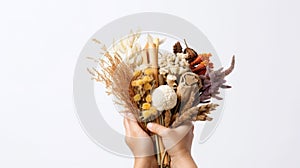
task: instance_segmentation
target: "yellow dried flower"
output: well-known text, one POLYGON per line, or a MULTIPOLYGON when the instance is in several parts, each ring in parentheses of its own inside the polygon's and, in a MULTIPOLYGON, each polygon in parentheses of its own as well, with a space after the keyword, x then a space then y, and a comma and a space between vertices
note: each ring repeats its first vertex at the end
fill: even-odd
POLYGON ((154 79, 149 76, 144 76, 142 80, 145 82, 150 82, 154 79))
POLYGON ((152 98, 150 94, 146 96, 146 102, 149 103, 152 101, 152 98))
POLYGON ((147 92, 147 90, 151 90, 152 88, 151 84, 147 83, 144 85, 144 88, 147 92))
POLYGON ((138 70, 134 72, 133 75, 135 77, 140 76, 140 75, 142 71, 138 70))
POLYGON ((137 81, 138 80, 135 80, 131 82, 131 86, 138 86, 137 81))
POLYGON ((146 110, 142 112, 142 115, 144 119, 146 119, 150 117, 151 115, 151 111, 150 110, 146 110))
POLYGON ((155 72, 154 71, 152 68, 148 68, 144 70, 144 73, 147 75, 151 75, 155 72))
POLYGON ((137 81, 137 86, 140 86, 144 84, 144 81, 140 79, 138 80, 137 81))
POLYGON ((133 98, 135 102, 142 100, 141 99, 141 98, 140 94, 136 94, 133 98))
POLYGON ((142 109, 147 110, 149 110, 151 106, 149 103, 143 103, 142 108, 142 109))
POLYGON ((153 116, 157 115, 157 110, 153 107, 152 107, 148 110, 146 110, 142 111, 142 115, 144 119, 146 119, 150 117, 151 115, 155 115, 153 116))

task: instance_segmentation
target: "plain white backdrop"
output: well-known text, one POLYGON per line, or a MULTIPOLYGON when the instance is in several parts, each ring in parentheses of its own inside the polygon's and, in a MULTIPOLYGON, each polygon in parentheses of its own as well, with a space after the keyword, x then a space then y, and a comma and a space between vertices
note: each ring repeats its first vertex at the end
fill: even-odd
POLYGON ((211 0, 193 1, 161 1, 157 0, 145 1, 134 0, 120 1, 115 0, 103 1, 86 1, 30 0, 26 1, 16 0, 0 1, 0 156, 0 168, 11 168, 28 167, 33 168, 71 168, 132 167, 132 159, 116 156, 103 150, 92 142, 82 130, 74 111, 72 87, 73 73, 77 59, 82 48, 89 38, 100 28, 111 21, 125 15, 146 11, 163 12, 176 15, 185 19, 199 27, 213 44, 223 64, 227 66, 232 55, 236 55, 236 69, 227 80, 234 88, 227 92, 225 109, 222 121, 215 133, 205 144, 194 144, 193 155, 200 168, 216 168, 220 167, 233 168, 280 168, 284 167, 293 168, 300 168, 300 123, 299 90, 300 81, 298 71, 300 60, 299 47, 300 41, 300 14, 299 10, 300 4, 297 0, 263 0, 241 1, 236 0, 222 1, 211 0))

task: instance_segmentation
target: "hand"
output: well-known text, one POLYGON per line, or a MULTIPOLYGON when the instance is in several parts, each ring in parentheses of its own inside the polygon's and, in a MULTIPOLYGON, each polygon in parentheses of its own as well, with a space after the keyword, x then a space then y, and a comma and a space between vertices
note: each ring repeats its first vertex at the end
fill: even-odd
POLYGON ((173 129, 164 127, 164 126, 155 123, 151 123, 147 124, 147 128, 152 132, 157 134, 162 137, 162 140, 165 147, 167 151, 171 158, 171 166, 172 168, 181 167, 192 168, 197 167, 191 155, 191 149, 192 141, 194 136, 193 133, 193 129, 194 127, 191 122, 185 124, 173 129))
POLYGON ((132 152, 135 157, 134 167, 137 168, 152 168, 157 167, 157 163, 154 154, 153 142, 149 135, 145 132, 142 129, 138 124, 134 117, 128 116, 127 115, 127 119, 125 115, 124 120, 124 124, 126 137, 125 140, 132 152))

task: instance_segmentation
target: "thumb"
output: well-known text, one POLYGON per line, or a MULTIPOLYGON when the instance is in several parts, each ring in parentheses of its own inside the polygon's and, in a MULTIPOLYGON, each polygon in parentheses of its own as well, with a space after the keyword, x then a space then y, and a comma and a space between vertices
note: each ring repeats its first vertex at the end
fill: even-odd
POLYGON ((155 123, 148 123, 147 126, 148 129, 152 132, 161 136, 165 135, 163 134, 169 129, 159 124, 155 123))

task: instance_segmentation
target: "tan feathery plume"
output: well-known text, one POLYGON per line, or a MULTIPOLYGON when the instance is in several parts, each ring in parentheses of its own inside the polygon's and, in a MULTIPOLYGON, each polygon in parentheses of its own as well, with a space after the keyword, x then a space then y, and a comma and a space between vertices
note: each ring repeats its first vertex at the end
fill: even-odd
POLYGON ((185 122, 190 120, 191 121, 195 121, 197 118, 198 114, 201 115, 205 115, 209 114, 210 111, 215 109, 215 107, 219 105, 211 103, 210 104, 206 104, 199 107, 193 107, 187 110, 174 121, 171 127, 173 128, 177 127, 185 122))
POLYGON ((106 88, 106 92, 109 94, 111 94, 111 89, 113 81, 112 80, 112 76, 113 76, 115 71, 118 67, 122 60, 120 56, 116 53, 110 54, 105 45, 103 45, 98 41, 93 40, 93 42, 102 45, 101 48, 103 52, 103 58, 95 59, 96 58, 86 57, 98 63, 98 65, 99 69, 94 68, 94 67, 90 69, 88 67, 87 70, 92 76, 92 79, 98 82, 104 83, 106 88))
POLYGON ((193 119, 191 118, 198 114, 198 108, 200 107, 193 107, 189 109, 183 113, 173 122, 171 127, 173 128, 177 127, 187 121, 193 119))
POLYGON ((211 103, 212 104, 208 104, 201 106, 200 107, 198 111, 198 114, 192 118, 192 121, 210 121, 213 119, 207 115, 210 114, 211 111, 215 110, 215 109, 218 105, 219 104, 215 104, 211 103))
POLYGON ((132 72, 128 66, 124 63, 120 63, 114 73, 112 77, 112 95, 116 96, 115 97, 114 102, 119 105, 120 105, 125 108, 120 112, 130 112, 134 114, 137 119, 138 117, 138 111, 139 111, 135 104, 132 103, 132 97, 130 94, 131 90, 130 89, 130 85, 132 77, 132 72))
POLYGON ((132 112, 137 118, 138 110, 131 101, 130 88, 129 88, 132 76, 132 72, 128 66, 123 62, 121 56, 116 52, 110 53, 104 45, 100 41, 93 39, 92 41, 99 45, 102 51, 103 57, 98 59, 89 57, 88 58, 98 63, 97 69, 93 67, 93 68, 86 70, 92 75, 92 79, 105 85, 107 94, 110 95, 111 93, 114 97, 114 103, 119 106, 124 108, 120 112, 132 112))

